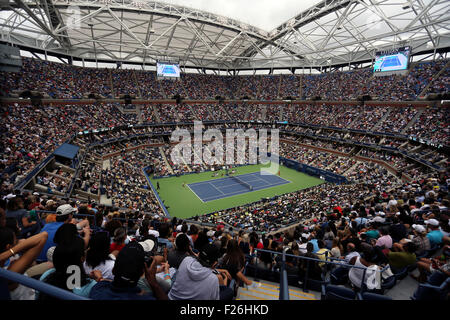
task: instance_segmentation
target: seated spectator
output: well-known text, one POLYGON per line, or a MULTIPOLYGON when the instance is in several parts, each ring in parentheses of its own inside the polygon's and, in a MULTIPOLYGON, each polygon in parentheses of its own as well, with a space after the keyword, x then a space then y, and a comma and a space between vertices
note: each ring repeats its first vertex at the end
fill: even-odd
POLYGON ((360 255, 360 254, 357 250, 356 252, 356 247, 354 243, 348 243, 346 249, 347 247, 347 255, 346 253, 345 257, 342 257, 347 265, 348 265, 352 258, 361 256, 360 255))
POLYGON ((169 250, 173 248, 173 244, 171 240, 169 239, 168 238, 171 233, 171 229, 169 224, 168 223, 164 223, 160 225, 158 230, 159 232, 158 242, 158 246, 162 245, 169 250))
POLYGON ((380 235, 375 244, 377 246, 381 248, 382 250, 387 249, 391 249, 392 247, 393 241, 390 235, 389 236, 389 231, 387 227, 383 227, 379 229, 380 235))
POLYGON ((227 270, 221 269, 215 269, 219 256, 219 249, 214 244, 207 244, 200 252, 198 258, 190 256, 184 258, 180 265, 174 282, 168 296, 170 300, 232 300, 233 294, 232 290, 227 287, 228 280, 231 280, 231 276, 227 270))
MULTIPOLYGON (((424 226, 417 224, 413 224, 412 226, 413 232, 412 243, 415 244, 416 248, 416 253, 415 251, 416 256, 418 256, 422 255, 428 250, 431 248, 430 241, 426 235, 426 229, 424 226)), ((399 243, 394 243, 393 247, 393 251, 405 251, 404 246, 407 242, 408 239, 402 239, 399 243)))
MULTIPOLYGON (((0 227, 0 267, 16 273, 27 275, 25 272, 33 263, 41 251, 44 246, 48 236, 47 232, 41 232, 22 241, 18 241, 13 231, 6 227, 0 227)), ((8 287, 9 293, 12 300, 34 300, 35 296, 34 290, 18 283, 13 282, 9 282, 8 287)))
POLYGON ((439 221, 435 219, 430 219, 425 221, 425 224, 427 224, 429 230, 431 230, 427 233, 427 237, 430 241, 430 243, 431 247, 436 246, 442 243, 443 235, 442 231, 439 228, 439 221))
MULTIPOLYGON (((81 296, 88 297, 91 289, 97 282, 91 279, 90 279, 83 266, 83 261, 85 257, 85 245, 83 239, 79 237, 75 225, 71 224, 65 224, 59 228, 55 235, 56 247, 53 254, 53 262, 54 268, 47 271, 41 276, 40 281, 50 284, 63 289, 71 291, 76 294, 81 296), (77 287, 73 288, 68 288, 69 284, 72 284, 71 279, 73 275, 75 271, 80 277, 74 281, 79 281, 79 283, 73 283, 77 287), (74 266, 76 269, 72 269, 74 266)), ((57 299, 41 292, 37 296, 38 300, 50 300, 57 299)))
POLYGON ((379 270, 381 268, 374 263, 375 254, 374 250, 364 253, 364 258, 360 257, 354 257, 350 260, 349 264, 359 267, 360 268, 356 268, 352 267, 349 272, 349 279, 352 285, 360 290, 363 283, 366 286, 368 290, 376 290, 381 288, 381 276, 379 270), (364 277, 364 267, 367 270, 364 277))
POLYGON ((226 270, 230 273, 231 277, 237 281, 237 284, 242 283, 248 286, 252 285, 252 281, 247 278, 243 273, 245 265, 245 256, 241 250, 238 244, 237 240, 233 239, 229 241, 226 254, 220 259, 218 265, 222 268, 226 270))
MULTIPOLYGON (((315 253, 319 259, 325 261, 329 261, 330 252, 325 246, 325 245, 324 241, 319 239, 318 242, 319 250, 315 253)), ((325 265, 325 263, 319 263, 319 265, 322 269, 325 265)))
POLYGON ((170 266, 176 269, 178 269, 180 265, 184 258, 190 255, 193 255, 188 237, 186 234, 182 233, 182 234, 177 235, 175 242, 175 248, 169 251, 168 254, 168 262, 170 266))
POLYGON ((125 241, 127 237, 126 230, 126 229, 122 227, 118 227, 114 232, 114 237, 113 241, 110 246, 110 253, 111 253, 116 256, 125 246, 125 241))
POLYGON ((77 230, 83 230, 84 236, 85 246, 87 247, 89 242, 90 236, 90 231, 89 224, 88 220, 84 220, 80 222, 76 223, 73 219, 73 213, 77 211, 70 204, 66 204, 58 207, 56 211, 56 222, 50 223, 45 225, 41 230, 48 233, 48 238, 43 249, 36 260, 44 262, 47 261, 47 252, 49 248, 55 246, 54 237, 56 232, 62 225, 71 223, 75 223, 77 230))
POLYGON ((417 265, 420 275, 417 277, 413 275, 410 276, 422 283, 426 283, 427 275, 433 273, 437 271, 441 271, 448 276, 449 274, 450 260, 449 262, 450 257, 449 253, 450 251, 448 246, 444 248, 443 255, 439 257, 429 259, 427 258, 421 258, 417 261, 417 265))
POLYGON ((387 254, 387 258, 392 271, 395 273, 397 273, 402 269, 415 263, 416 263, 416 257, 415 253, 417 249, 416 245, 411 241, 403 245, 403 251, 396 252, 392 251, 387 254))
MULTIPOLYGON (((308 269, 308 279, 318 280, 322 280, 322 270, 317 261, 312 261, 311 259, 308 263, 308 261, 304 259, 301 259, 299 263, 298 272, 299 278, 301 279, 300 282, 302 282, 305 277, 307 269, 308 269), (308 267, 309 264, 309 269, 308 267)), ((314 247, 312 243, 308 241, 307 246, 307 251, 304 257, 316 259, 319 259, 317 255, 313 253, 314 247)))
POLYGON ((113 280, 114 278, 112 272, 115 262, 115 256, 110 253, 110 238, 108 232, 95 232, 91 237, 88 248, 86 252, 86 259, 83 264, 84 269, 87 274, 90 274, 93 270, 97 270, 101 272, 103 278, 113 280))
POLYGON ((18 222, 20 230, 20 238, 26 238, 35 234, 39 233, 41 229, 40 220, 38 219, 35 221, 30 221, 30 216, 26 209, 24 209, 24 202, 22 198, 18 196, 15 196, 8 201, 6 213, 6 217, 11 217, 15 218, 18 222))
POLYGON ((342 246, 340 242, 340 239, 336 237, 336 238, 333 239, 331 248, 330 253, 330 257, 338 259, 340 258, 343 252, 342 246))
POLYGON ((145 251, 141 244, 135 241, 128 243, 119 253, 112 272, 114 277, 113 281, 104 280, 97 283, 92 289, 90 293, 89 298, 97 300, 166 300, 167 296, 159 285, 156 279, 156 275, 157 265, 162 263, 164 259, 162 256, 154 256, 151 265, 147 266, 145 260, 145 251), (147 282, 150 287, 152 292, 144 292, 138 285, 138 281, 144 274, 147 282))

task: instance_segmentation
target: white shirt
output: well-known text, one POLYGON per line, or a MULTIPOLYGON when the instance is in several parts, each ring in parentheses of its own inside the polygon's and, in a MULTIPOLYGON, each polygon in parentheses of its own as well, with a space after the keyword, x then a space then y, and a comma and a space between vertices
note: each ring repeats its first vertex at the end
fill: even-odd
POLYGON ((115 264, 115 260, 106 260, 105 262, 100 264, 94 268, 91 268, 93 267, 87 265, 86 260, 83 264, 86 274, 90 274, 93 270, 97 270, 101 272, 103 278, 112 280, 114 279, 114 275, 112 274, 112 270, 115 264))

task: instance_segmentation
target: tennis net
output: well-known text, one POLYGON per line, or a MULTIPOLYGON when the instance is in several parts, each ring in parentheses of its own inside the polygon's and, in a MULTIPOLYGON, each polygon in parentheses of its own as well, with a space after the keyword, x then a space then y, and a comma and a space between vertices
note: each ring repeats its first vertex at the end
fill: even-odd
POLYGON ((243 181, 237 177, 231 175, 230 177, 234 180, 241 184, 242 185, 246 187, 250 190, 253 190, 253 186, 249 184, 248 183, 243 181))

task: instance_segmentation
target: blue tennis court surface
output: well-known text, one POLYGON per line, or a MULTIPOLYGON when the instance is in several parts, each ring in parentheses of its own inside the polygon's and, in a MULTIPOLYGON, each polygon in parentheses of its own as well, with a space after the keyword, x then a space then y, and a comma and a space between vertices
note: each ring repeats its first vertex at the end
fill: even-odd
POLYGON ((246 174, 235 176, 240 180, 245 183, 241 183, 230 177, 223 178, 200 182, 196 183, 188 184, 188 186, 197 196, 202 202, 207 202, 237 195, 264 189, 289 183, 291 182, 276 175, 271 174, 266 172, 263 176, 259 171, 254 173, 246 174))
POLYGON ((394 67, 402 65, 397 56, 389 56, 391 57, 386 57, 382 65, 382 68, 394 67))

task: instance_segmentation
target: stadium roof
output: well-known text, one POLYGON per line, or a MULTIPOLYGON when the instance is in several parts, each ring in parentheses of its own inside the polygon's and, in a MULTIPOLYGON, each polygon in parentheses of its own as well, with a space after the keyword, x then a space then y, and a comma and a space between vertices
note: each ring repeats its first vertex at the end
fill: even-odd
POLYGON ((118 61, 152 65, 158 60, 179 62, 182 66, 225 70, 244 69, 315 67, 347 64, 360 61, 371 61, 376 51, 410 45, 413 53, 446 50, 450 47, 450 2, 446 0, 357 0, 295 1, 270 1, 274 7, 267 7, 268 1, 253 1, 253 10, 247 6, 237 7, 235 1, 223 1, 221 7, 234 8, 239 12, 224 9, 222 15, 218 15, 220 8, 211 5, 212 1, 200 2, 203 6, 193 7, 198 1, 175 0, 164 2, 140 0, 7 0, 0 13, 0 26, 1 40, 31 49, 66 55, 91 61, 99 60, 118 61), (264 18, 263 12, 290 17, 275 28, 263 20, 278 23, 274 17, 264 18), (200 10, 206 8, 211 12, 200 10))

